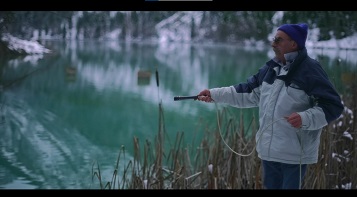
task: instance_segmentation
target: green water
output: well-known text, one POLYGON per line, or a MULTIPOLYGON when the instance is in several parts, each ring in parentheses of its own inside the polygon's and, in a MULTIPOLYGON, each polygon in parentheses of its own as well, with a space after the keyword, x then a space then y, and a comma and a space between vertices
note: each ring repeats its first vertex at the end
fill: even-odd
MULTIPOLYGON (((133 140, 136 136, 143 147, 145 140, 153 142, 158 133, 159 123, 159 103, 163 108, 165 131, 165 149, 175 142, 177 134, 184 132, 184 145, 195 149, 207 129, 217 128, 216 111, 226 106, 205 103, 192 100, 174 101, 174 96, 186 96, 195 95, 205 88, 226 86, 243 81, 265 63, 270 55, 270 49, 256 50, 235 47, 175 45, 162 46, 147 44, 128 44, 112 42, 80 42, 70 43, 55 41, 42 43, 53 52, 36 61, 26 58, 11 60, 3 65, 1 82, 0 129, 0 188, 11 189, 78 189, 95 188, 99 186, 91 184, 91 170, 93 162, 99 162, 104 177, 110 180, 120 150, 123 146, 126 151, 126 157, 121 159, 121 167, 133 158, 133 140), (138 76, 138 71, 148 71, 149 75, 143 78, 138 76)), ((341 92, 345 91, 346 84, 341 78, 356 71, 355 63, 348 62, 354 54, 338 60, 318 55, 326 66, 327 71, 333 78, 341 92)), ((256 113, 256 109, 242 109, 228 108, 233 117, 243 116, 244 121, 248 125, 256 113)))

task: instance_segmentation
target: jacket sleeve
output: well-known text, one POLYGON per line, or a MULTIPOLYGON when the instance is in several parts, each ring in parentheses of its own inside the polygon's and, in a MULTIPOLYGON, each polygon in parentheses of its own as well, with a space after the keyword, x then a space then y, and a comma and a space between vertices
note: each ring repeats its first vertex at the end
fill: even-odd
POLYGON ((306 85, 305 89, 307 94, 313 99, 312 108, 300 113, 303 123, 303 127, 308 130, 321 128, 321 127, 326 125, 335 120, 341 115, 344 108, 340 97, 333 85, 328 79, 327 75, 324 71, 320 70, 320 72, 313 72, 306 77, 306 85))
POLYGON ((263 78, 263 74, 267 68, 267 66, 264 66, 254 75, 248 78, 247 82, 234 85, 228 87, 214 88, 210 89, 211 96, 214 101, 218 103, 225 103, 235 107, 242 108, 247 108, 256 107, 259 105, 260 93, 260 87, 263 78))

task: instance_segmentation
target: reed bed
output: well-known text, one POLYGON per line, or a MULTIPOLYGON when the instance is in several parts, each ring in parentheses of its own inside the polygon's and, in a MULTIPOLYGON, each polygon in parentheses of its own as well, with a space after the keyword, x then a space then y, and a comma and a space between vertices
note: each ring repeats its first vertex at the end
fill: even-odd
MULTIPOLYGON (((160 102, 159 107, 159 129, 153 144, 149 139, 142 145, 137 137, 133 137, 134 159, 124 166, 124 172, 119 178, 118 171, 120 158, 126 153, 123 146, 120 151, 111 181, 103 183, 99 165, 92 167, 92 181, 97 180, 101 189, 263 189, 261 177, 261 163, 255 151, 255 133, 258 127, 256 117, 253 116, 248 126, 243 124, 243 114, 236 118, 227 108, 217 111, 217 128, 207 129, 198 147, 192 148, 183 145, 183 133, 178 133, 173 147, 164 147, 166 135, 163 107, 160 102)), ((356 189, 357 179, 356 130, 356 123, 353 116, 357 112, 356 101, 356 90, 350 96, 343 98, 346 107, 341 117, 332 123, 323 128, 320 147, 318 164, 309 165, 301 189, 356 189)))

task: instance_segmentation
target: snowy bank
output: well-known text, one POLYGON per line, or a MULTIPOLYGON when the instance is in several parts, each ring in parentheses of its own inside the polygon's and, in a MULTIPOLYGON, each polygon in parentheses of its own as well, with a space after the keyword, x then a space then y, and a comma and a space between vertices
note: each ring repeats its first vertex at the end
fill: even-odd
POLYGON ((7 33, 2 35, 1 40, 6 43, 7 43, 9 50, 22 54, 33 55, 37 55, 51 52, 50 50, 46 48, 36 41, 29 41, 20 39, 13 36, 7 33))

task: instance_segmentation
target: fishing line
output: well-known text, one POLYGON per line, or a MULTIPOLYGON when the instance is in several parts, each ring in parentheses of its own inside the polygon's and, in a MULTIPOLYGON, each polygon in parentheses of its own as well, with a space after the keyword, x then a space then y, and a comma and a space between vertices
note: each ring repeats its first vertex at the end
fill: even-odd
MULTIPOLYGON (((216 110, 217 120, 218 127, 220 136, 223 142, 229 149, 230 150, 234 153, 240 156, 250 156, 254 151, 256 147, 256 145, 255 145, 253 149, 250 153, 245 155, 246 154, 239 153, 235 151, 228 145, 224 139, 222 134, 221 127, 219 119, 219 112, 216 101, 211 100, 214 102, 216 110)), ((191 99, 196 100, 198 99, 198 96, 175 96, 174 99, 174 101, 187 100, 191 99)), ((263 129, 262 129, 260 134, 258 137, 257 142, 256 144, 258 143, 264 131, 273 124, 281 120, 282 120, 286 119, 284 117, 273 121, 269 124, 263 129)), ((247 145, 245 145, 244 149, 245 149, 247 145)))
MULTIPOLYGON (((217 119, 217 122, 220 136, 224 144, 234 153, 240 156, 249 156, 253 153, 256 148, 256 145, 255 145, 253 149, 249 154, 245 154, 239 153, 234 150, 228 145, 224 139, 222 134, 221 127, 219 119, 219 111, 217 105, 217 103, 213 101, 215 103, 217 119)), ((273 124, 277 122, 278 121, 285 119, 286 118, 281 118, 274 121, 273 121, 269 124, 263 129, 261 131, 260 135, 258 137, 257 142, 256 144, 258 143, 264 131, 273 124)), ((243 148, 245 149, 247 145, 243 148)))
MULTIPOLYGON (((251 152, 249 154, 245 154, 239 153, 232 149, 226 142, 222 134, 221 127, 219 119, 219 111, 217 105, 217 104, 213 99, 212 101, 214 102, 216 110, 217 120, 218 128, 220 136, 223 142, 228 148, 229 150, 238 155, 244 157, 249 156, 254 152, 259 141, 264 131, 269 127, 277 122, 285 119, 284 117, 282 118, 277 119, 273 121, 269 124, 263 129, 262 129, 260 134, 257 139, 257 141, 251 152)), ((301 151, 299 165, 299 189, 301 189, 302 173, 302 155, 303 149, 301 141, 301 136, 299 135, 301 130, 301 127, 297 132, 300 144, 301 144, 301 151)), ((174 101, 185 100, 191 99, 196 100, 198 99, 198 96, 176 96, 175 98, 174 96, 174 101)), ((247 147, 248 143, 247 143, 243 149, 243 150, 247 147)))
MULTIPOLYGON (((214 101, 213 101, 215 104, 217 118, 217 122, 220 136, 224 144, 234 153, 242 157, 249 156, 255 151, 256 147, 264 131, 269 127, 275 123, 281 120, 282 120, 286 119, 284 117, 273 121, 269 124, 263 129, 262 129, 260 134, 254 147, 250 153, 249 154, 245 154, 239 153, 232 149, 226 142, 223 137, 219 120, 219 111, 217 105, 218 104, 214 101)), ((299 189, 301 189, 302 173, 302 154, 303 150, 301 142, 301 136, 298 135, 299 140, 301 145, 301 151, 299 165, 299 189)), ((301 128, 300 128, 297 133, 300 134, 301 128)), ((248 144, 247 143, 243 149, 244 150, 248 144)))

